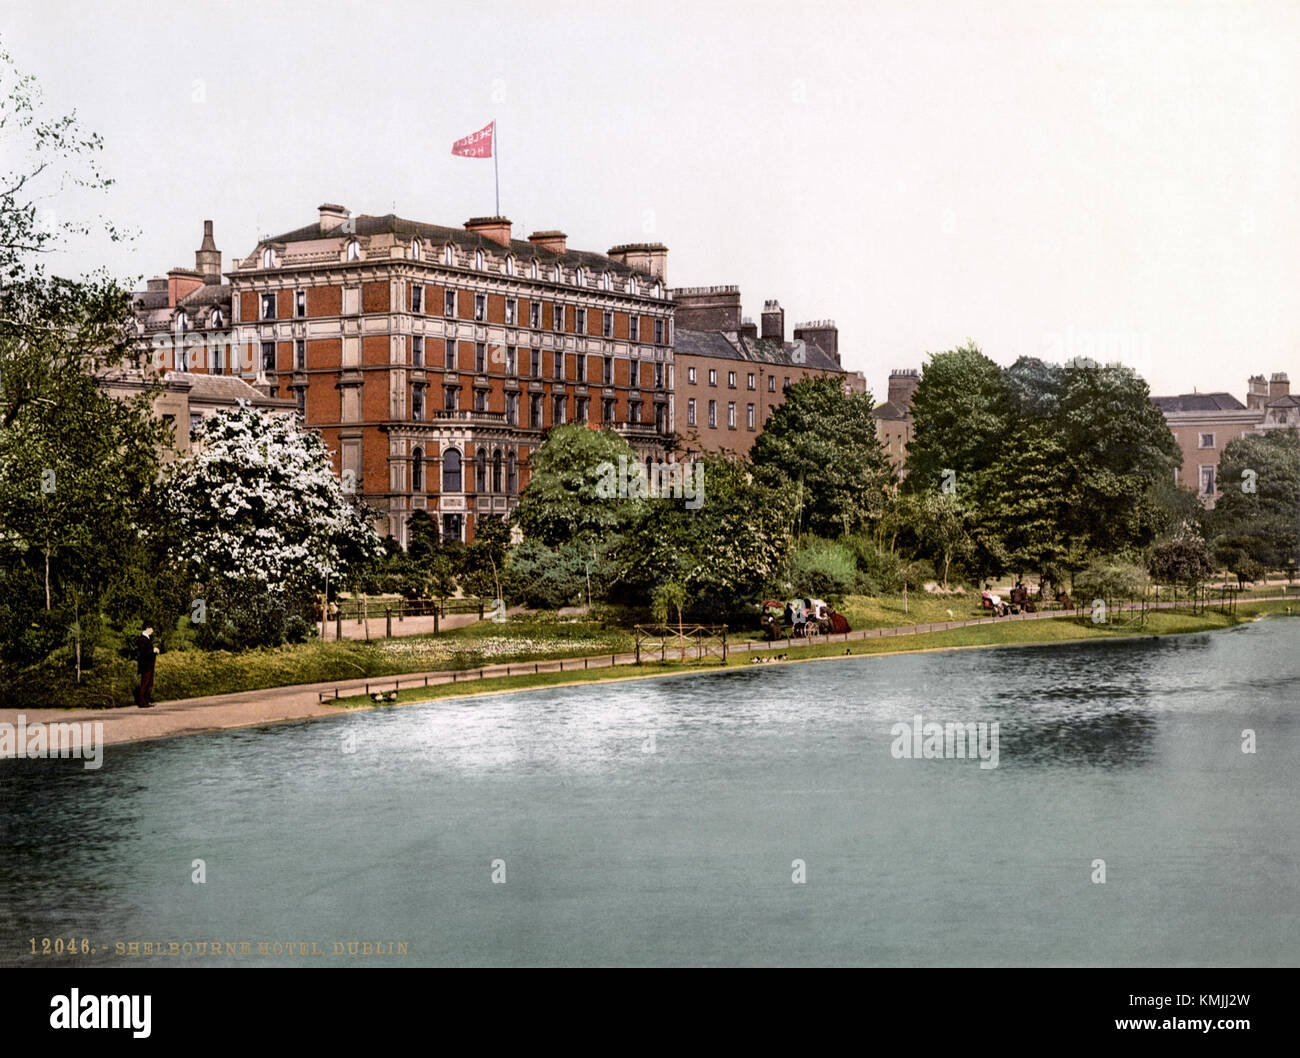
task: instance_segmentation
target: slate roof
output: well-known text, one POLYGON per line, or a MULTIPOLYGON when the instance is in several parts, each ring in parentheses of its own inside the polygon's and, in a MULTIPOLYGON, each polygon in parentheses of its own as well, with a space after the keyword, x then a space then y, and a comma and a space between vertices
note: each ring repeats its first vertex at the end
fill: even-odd
POLYGON ((805 343, 806 360, 797 363, 792 357, 797 346, 790 342, 778 343, 768 339, 751 339, 733 332, 701 331, 677 328, 674 335, 674 356, 703 356, 792 367, 800 367, 844 373, 843 367, 811 343, 805 343))
POLYGON ((293 406, 293 401, 287 398, 271 398, 241 378, 229 375, 215 375, 174 371, 167 371, 164 379, 169 382, 188 383, 190 399, 210 400, 233 405, 236 400, 247 400, 255 406, 293 406))
POLYGON ((1203 394, 1197 393, 1163 397, 1152 396, 1151 400, 1164 412, 1194 412, 1246 410, 1246 406, 1228 392, 1203 394))
POLYGON ((901 421, 910 418, 910 411, 906 406, 893 401, 886 401, 876 406, 871 412, 872 418, 901 421))
MULTIPOLYGON (((303 242, 348 235, 367 236, 390 234, 410 239, 417 236, 440 246, 449 243, 471 250, 480 248, 499 254, 505 249, 501 244, 477 232, 408 220, 395 215, 373 216, 363 214, 351 218, 347 232, 342 224, 322 234, 318 221, 264 240, 259 244, 303 242)), ((564 254, 558 254, 525 240, 511 239, 508 250, 520 261, 538 260, 542 264, 558 262, 570 268, 581 266, 597 272, 606 271, 624 276, 643 274, 600 253, 569 249, 564 254)))

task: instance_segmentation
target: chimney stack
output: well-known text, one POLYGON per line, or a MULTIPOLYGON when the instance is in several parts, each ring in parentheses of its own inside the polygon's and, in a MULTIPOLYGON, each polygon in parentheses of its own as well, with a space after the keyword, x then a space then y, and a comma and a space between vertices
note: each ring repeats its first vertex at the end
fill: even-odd
POLYGON ((674 304, 675 327, 692 330, 734 332, 739 331, 741 326, 741 296, 738 286, 720 286, 680 288, 669 291, 674 304))
POLYGON ((213 220, 204 220, 204 233, 201 245, 195 253, 195 268, 202 275, 204 284, 220 284, 222 277, 222 255, 216 246, 213 237, 213 220))
POLYGON ((764 304, 764 309, 761 315, 761 335, 764 340, 769 340, 784 344, 784 312, 777 300, 767 300, 764 304))
POLYGON ((349 211, 341 205, 326 203, 318 206, 320 234, 324 235, 343 225, 349 219, 349 211))
POLYGON ((666 283, 666 259, 668 248, 660 243, 635 243, 616 246, 609 249, 607 256, 619 263, 639 272, 649 274, 666 283))
POLYGON ((566 251, 567 235, 559 230, 533 232, 528 238, 529 242, 542 249, 562 256, 566 251))
POLYGON ((174 307, 191 293, 205 284, 202 274, 197 271, 178 267, 169 270, 167 283, 168 299, 168 307, 174 307))
POLYGON ((1252 376, 1248 379, 1247 394, 1247 407, 1251 409, 1263 408, 1269 399, 1269 385, 1263 375, 1252 376))
POLYGON ((740 335, 743 339, 754 341, 758 339, 758 328, 752 318, 744 317, 741 322, 740 335))
POLYGON ((817 320, 796 325, 793 334, 795 341, 803 340, 808 344, 815 346, 824 354, 839 364, 840 360, 838 349, 838 331, 834 320, 817 320))
POLYGON ((510 247, 512 222, 508 219, 503 217, 483 217, 471 219, 465 223, 465 229, 469 232, 478 234, 506 248, 510 247))
POLYGON ((919 373, 917 369, 893 369, 889 375, 887 400, 902 407, 907 407, 919 383, 919 373))
POLYGON ((1268 395, 1270 401, 1278 399, 1289 395, 1289 382, 1288 375, 1284 372, 1275 372, 1271 376, 1268 395))

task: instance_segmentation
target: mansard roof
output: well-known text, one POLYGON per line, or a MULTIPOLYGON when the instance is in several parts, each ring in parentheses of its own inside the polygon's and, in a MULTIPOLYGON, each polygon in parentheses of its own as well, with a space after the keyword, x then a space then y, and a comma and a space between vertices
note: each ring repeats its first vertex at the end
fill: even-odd
POLYGON ((508 247, 478 232, 409 220, 395 215, 374 216, 362 214, 326 232, 321 232, 319 221, 260 241, 259 245, 304 242, 330 238, 371 237, 381 235, 393 235, 407 240, 417 237, 435 246, 451 244, 470 251, 479 249, 499 255, 508 251, 521 261, 538 260, 541 264, 560 263, 569 268, 583 267, 597 274, 604 271, 623 276, 644 274, 603 254, 587 251, 567 249, 562 255, 526 240, 512 239, 508 247))

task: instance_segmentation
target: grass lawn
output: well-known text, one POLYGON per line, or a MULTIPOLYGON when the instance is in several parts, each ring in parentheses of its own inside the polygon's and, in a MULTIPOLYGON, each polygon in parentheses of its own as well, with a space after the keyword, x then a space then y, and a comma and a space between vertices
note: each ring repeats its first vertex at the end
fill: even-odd
POLYGON ((159 701, 299 684, 466 668, 505 662, 622 652, 632 649, 635 640, 631 631, 586 621, 534 615, 517 615, 500 624, 487 621, 433 635, 426 635, 366 641, 312 642, 236 653, 189 650, 162 654, 157 661, 154 696, 159 701))
MULTIPOLYGON (((783 664, 843 656, 848 652, 856 656, 930 650, 1006 645, 1044 644, 1114 638, 1138 635, 1165 635, 1219 630, 1237 625, 1266 613, 1300 612, 1300 600, 1278 601, 1242 604, 1234 616, 1211 611, 1201 614, 1157 611, 1148 614, 1144 627, 1135 620, 1098 625, 1072 618, 1024 621, 1010 620, 996 623, 906 636, 790 647, 779 651, 790 660, 766 664, 783 664)), ((642 665, 501 677, 400 690, 394 704, 429 701, 450 697, 672 674, 701 673, 753 664, 748 653, 734 652, 724 667, 720 661, 654 662, 642 665)), ((374 707, 374 703, 363 694, 331 703, 343 709, 374 707)))

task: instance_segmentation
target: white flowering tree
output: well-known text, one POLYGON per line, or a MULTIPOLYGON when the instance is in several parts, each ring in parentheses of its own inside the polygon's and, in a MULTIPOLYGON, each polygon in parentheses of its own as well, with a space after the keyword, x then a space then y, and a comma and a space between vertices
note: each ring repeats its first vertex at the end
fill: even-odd
POLYGON ((378 556, 381 541, 358 503, 344 493, 340 481, 332 472, 329 452, 319 435, 298 429, 290 416, 265 414, 241 401, 238 408, 220 411, 202 420, 194 430, 195 451, 173 465, 165 486, 178 537, 174 557, 194 564, 203 580, 220 584, 256 584, 269 594, 321 589, 327 581, 336 583, 350 567, 378 556))

